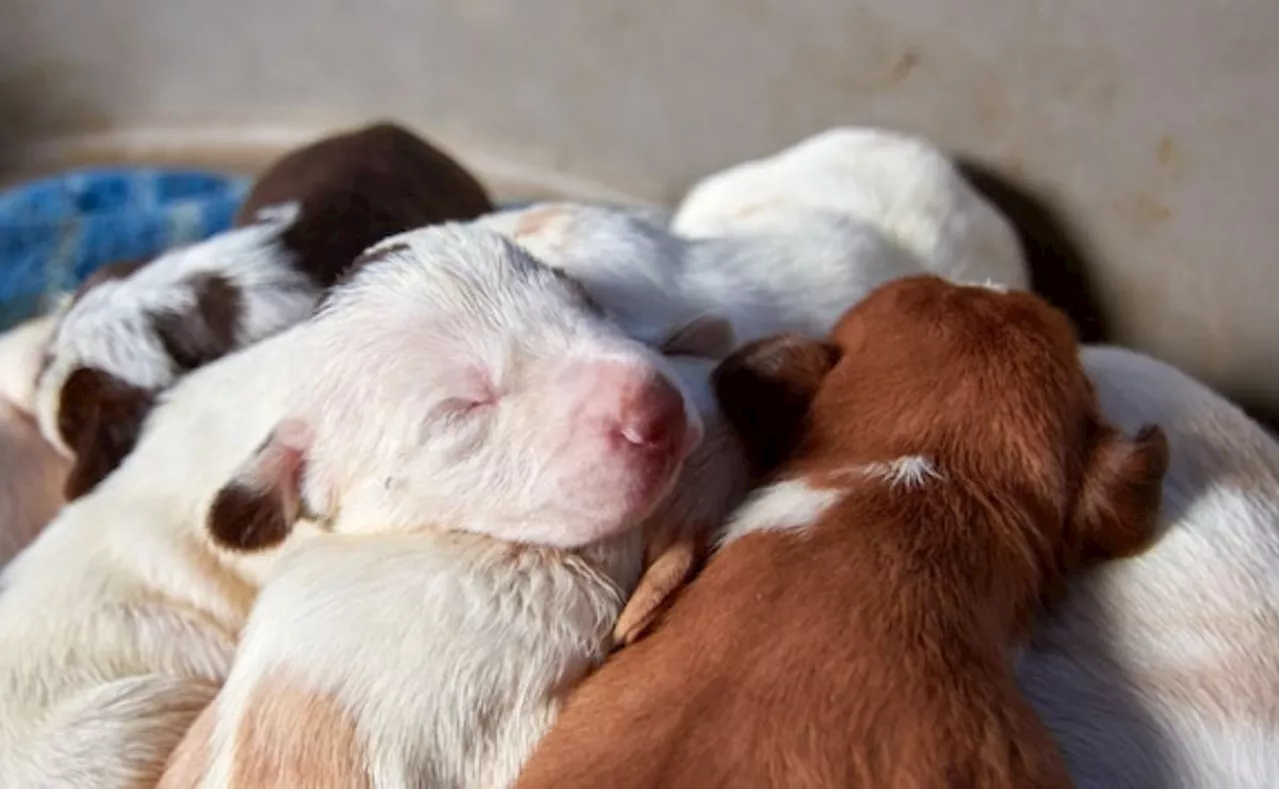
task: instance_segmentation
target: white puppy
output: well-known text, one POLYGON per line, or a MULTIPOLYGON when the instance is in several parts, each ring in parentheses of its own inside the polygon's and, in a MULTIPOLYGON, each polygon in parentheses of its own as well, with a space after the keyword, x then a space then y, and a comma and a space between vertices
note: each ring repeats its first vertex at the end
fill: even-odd
POLYGON ((672 220, 671 229, 678 234, 696 238, 717 237, 789 227, 798 215, 829 213, 867 223, 925 263, 926 270, 958 280, 980 282, 988 279, 1020 290, 1029 287, 1028 275, 1016 235, 1009 221, 966 181, 949 158, 925 139, 884 129, 847 127, 824 131, 772 156, 740 164, 703 179, 690 190, 672 220))
MULTIPOLYGON (((455 496, 450 517, 424 520, 419 530, 373 535, 333 534, 311 541, 288 557, 266 586, 250 618, 232 673, 211 711, 190 731, 162 787, 296 786, 459 787, 494 789, 509 785, 575 683, 607 653, 611 628, 640 572, 646 528, 579 545, 571 527, 554 537, 532 520, 530 540, 523 540, 518 524, 500 522, 487 513, 488 503, 469 494, 455 496), (502 540, 484 534, 492 523, 502 540), (569 548, 545 547, 550 539, 569 548)), ((687 493, 696 488, 698 502, 677 495, 649 522, 719 516, 740 493, 724 483, 733 477, 711 462, 687 467, 680 487, 687 493)), ((674 360, 700 408, 716 409, 709 387, 710 361, 674 360)), ((408 507, 413 499, 435 497, 430 477, 393 492, 408 507)), ((324 469, 349 462, 343 445, 332 443, 330 460, 311 453, 303 463, 322 462, 324 469)), ((336 501, 335 533, 355 514, 346 501, 336 501)), ((273 502, 292 501, 296 491, 265 497, 273 502)), ((254 489, 261 485, 261 472, 251 471, 254 489)), ((424 509, 421 517, 430 519, 438 507, 424 509)), ((237 539, 245 526, 231 523, 237 539)), ((367 425, 375 442, 377 424, 367 425)), ((271 458, 264 465, 282 470, 271 458)))
POLYGON ((724 355, 734 345, 788 330, 820 338, 851 305, 889 279, 929 272, 953 279, 1026 288, 1027 274, 1018 241, 1007 221, 966 183, 942 154, 917 139, 869 130, 839 130, 820 135, 774 158, 741 166, 710 178, 691 193, 670 231, 635 211, 564 203, 540 204, 481 217, 477 223, 513 238, 538 258, 578 279, 633 337, 684 352, 724 355))
POLYGON ((484 216, 476 223, 512 238, 537 258, 579 280, 629 335, 674 351, 723 356, 735 343, 789 330, 822 336, 852 303, 888 279, 922 272, 922 263, 861 222, 824 215, 800 216, 785 230, 710 239, 683 239, 629 211, 583 204, 548 203, 484 216))
POLYGON ((392 238, 360 262, 360 269, 315 319, 201 369, 179 384, 151 419, 134 454, 92 494, 70 505, 0 579, 0 774, 12 786, 141 786, 155 781, 179 738, 228 672, 235 643, 265 574, 283 551, 264 548, 283 541, 286 533, 386 534, 445 524, 480 537, 526 538, 570 548, 610 537, 647 515, 669 488, 684 456, 699 438, 700 422, 661 356, 628 338, 601 316, 572 281, 542 266, 497 235, 446 225, 392 238), (316 518, 291 531, 298 510, 316 518))
POLYGON ((1020 682, 1062 748, 1078 787, 1264 788, 1277 786, 1278 629, 1277 442, 1237 409, 1203 385, 1165 364, 1121 348, 1093 347, 1081 353, 1107 417, 1123 429, 1158 421, 1169 437, 1172 458, 1165 478, 1160 533, 1153 547, 1133 559, 1106 564, 1073 585, 1064 605, 1042 623, 1020 666, 1020 682))

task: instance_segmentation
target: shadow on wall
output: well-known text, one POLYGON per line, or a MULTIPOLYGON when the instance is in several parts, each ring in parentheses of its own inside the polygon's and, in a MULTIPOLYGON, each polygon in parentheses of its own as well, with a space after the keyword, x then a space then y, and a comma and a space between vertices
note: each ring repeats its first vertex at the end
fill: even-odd
POLYGON ((966 178, 1014 223, 1028 261, 1033 290, 1068 315, 1076 327, 1081 343, 1108 343, 1109 333, 1090 279, 1081 244, 1062 216, 1030 191, 987 167, 964 161, 959 165, 966 178))
MULTIPOLYGON (((985 166, 963 161, 959 166, 967 179, 1014 223, 1027 258, 1033 290, 1068 315, 1076 327, 1081 343, 1105 343, 1113 341, 1096 293, 1082 245, 1062 215, 1029 190, 985 166)), ((1275 403, 1245 402, 1233 397, 1244 411, 1273 435, 1277 435, 1277 409, 1275 403)))

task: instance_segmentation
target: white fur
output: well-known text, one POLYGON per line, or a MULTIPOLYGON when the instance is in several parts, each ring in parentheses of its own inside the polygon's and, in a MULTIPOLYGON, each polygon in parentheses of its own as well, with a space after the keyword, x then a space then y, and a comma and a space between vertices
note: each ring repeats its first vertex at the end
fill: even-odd
MULTIPOLYGON (((307 408, 316 442, 307 484, 318 500, 341 502, 341 512, 326 511, 326 528, 351 532, 431 525, 440 515, 459 515, 476 529, 485 516, 549 523, 579 519, 591 526, 653 507, 637 500, 620 507, 602 491, 597 513, 582 513, 569 501, 560 509, 531 483, 568 479, 562 470, 544 469, 525 446, 493 447, 511 436, 503 429, 481 429, 431 420, 433 406, 468 392, 457 389, 476 366, 506 382, 554 388, 548 360, 604 359, 658 372, 662 361, 576 302, 571 288, 495 236, 444 226, 399 237, 414 253, 369 264, 320 316, 198 370, 177 383, 150 418, 137 447, 115 474, 64 511, 0 576, 0 769, 7 785, 124 787, 152 781, 193 716, 194 700, 227 675, 238 635, 266 572, 300 540, 287 540, 284 549, 245 556, 211 545, 203 523, 214 495, 286 416, 307 408), (466 478, 418 476, 447 470, 448 462, 469 468, 466 478), (481 517, 442 494, 470 496, 481 517), (503 503, 513 510, 482 510, 503 503)), ((538 420, 545 399, 522 400, 523 387, 508 392, 510 415, 511 428, 538 420)), ((314 537, 315 526, 299 522, 295 534, 314 537)))
POLYGON ((914 455, 886 461, 865 464, 830 472, 830 485, 821 485, 809 477, 781 480, 752 492, 745 503, 733 513, 724 526, 720 542, 726 544, 755 532, 799 529, 812 525, 831 507, 845 496, 847 488, 837 484, 843 479, 858 477, 884 483, 896 489, 918 487, 933 479, 942 479, 941 475, 926 457, 914 455))
POLYGON ((0 335, 0 397, 27 413, 34 413, 36 379, 40 369, 42 355, 56 328, 57 318, 51 314, 23 322, 0 335))
POLYGON ((1159 423, 1168 435, 1173 456, 1165 482, 1159 537, 1153 547, 1133 559, 1108 563, 1073 584, 1065 604, 1042 623, 1020 666, 1021 684, 1060 744, 1079 787, 1265 788, 1278 786, 1277 680, 1277 550, 1277 445, 1274 439, 1216 394, 1168 365, 1123 349, 1085 348, 1081 357, 1096 385, 1106 418, 1131 432, 1146 423, 1159 423))
MULTIPOLYGON (((957 275, 948 258, 920 259, 897 246, 870 222, 833 212, 801 211, 790 214, 787 222, 717 236, 687 239, 675 235, 633 213, 603 207, 560 203, 547 203, 482 217, 476 222, 511 237, 538 258, 580 280, 630 335, 657 345, 701 316, 718 316, 729 321, 740 343, 785 331, 795 331, 822 338, 848 309, 881 284, 900 277, 932 272, 947 276, 957 275)), ((987 277, 1003 276, 1003 263, 979 269, 987 277)), ((1021 262, 1016 243, 1005 252, 1021 262)), ((1022 277, 1011 277, 1011 284, 1021 285, 1022 277)))
POLYGON ((139 388, 159 390, 169 387, 182 372, 165 350, 152 326, 151 315, 163 312, 181 313, 193 308, 196 296, 190 282, 193 276, 206 273, 219 274, 239 290, 242 310, 236 336, 237 346, 249 345, 303 319, 313 308, 321 292, 295 265, 294 255, 279 243, 281 235, 298 216, 298 204, 285 204, 274 209, 262 223, 228 231, 210 239, 165 253, 123 279, 106 280, 89 289, 61 316, 49 348, 50 362, 37 383, 36 409, 42 432, 62 453, 71 454, 56 426, 61 389, 69 375, 79 367, 97 368, 139 388))
POLYGON ((1022 290, 1029 284, 1019 244, 1011 224, 963 178, 949 158, 925 139, 884 129, 847 127, 824 131, 772 156, 740 164, 701 180, 686 196, 671 222, 672 231, 690 237, 707 238, 790 227, 796 216, 829 213, 866 223, 918 258, 929 271, 958 280, 981 281, 988 279, 1022 290))
POLYGON ((482 217, 478 222, 508 234, 538 258, 580 280, 629 334, 657 345, 701 315, 721 316, 730 322, 739 341, 747 341, 790 329, 822 337, 849 306, 889 279, 925 271, 919 263, 861 223, 836 217, 818 216, 800 218, 785 231, 703 240, 684 240, 636 216, 604 207, 553 203, 482 217), (556 212, 536 233, 519 232, 520 216, 533 212, 556 212))
POLYGON ((756 532, 788 530, 806 527, 814 523, 834 504, 843 498, 846 491, 838 487, 815 487, 808 478, 796 478, 777 482, 752 492, 745 503, 735 511, 724 527, 721 543, 726 544, 756 532))
POLYGON ((893 488, 906 488, 919 487, 931 479, 941 479, 942 475, 937 470, 929 459, 923 456, 913 455, 898 458, 890 461, 867 464, 857 470, 862 474, 887 483, 893 488))

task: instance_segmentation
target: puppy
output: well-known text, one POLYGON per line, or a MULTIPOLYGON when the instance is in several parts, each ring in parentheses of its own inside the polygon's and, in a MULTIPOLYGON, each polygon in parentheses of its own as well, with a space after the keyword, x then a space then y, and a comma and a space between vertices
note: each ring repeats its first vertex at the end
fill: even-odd
POLYGON ((33 386, 43 347, 53 328, 53 318, 45 317, 28 321, 0 335, 0 567, 25 546, 54 515, 64 501, 62 490, 69 463, 42 438, 31 410, 33 403, 33 386))
POLYGON ((967 182, 947 156, 924 139, 899 132, 873 128, 844 127, 824 131, 774 155, 738 165, 705 178, 690 190, 672 218, 671 231, 690 237, 718 237, 790 226, 797 216, 830 213, 869 224, 924 263, 927 271, 964 281, 992 281, 1019 289, 1029 288, 1029 277, 1015 231, 1006 218, 967 182))
MULTIPOLYGON (((708 362, 690 364, 690 384, 671 377, 663 358, 611 328, 601 316, 561 327, 563 306, 522 301, 507 310, 507 329, 526 348, 508 348, 511 338, 478 337, 463 316, 468 306, 430 293, 391 289, 334 300, 315 323, 317 347, 334 347, 325 365, 305 383, 288 419, 218 494, 208 524, 214 541, 247 553, 275 547, 302 513, 331 532, 292 553, 263 588, 210 724, 192 730, 203 742, 183 744, 165 786, 357 785, 508 786, 571 685, 602 659, 625 595, 634 586, 644 548, 642 523, 663 498, 703 432, 698 411, 686 387, 708 385, 708 362), (320 328, 368 341, 344 352, 320 328), (402 351, 403 337, 423 337, 430 349, 402 351)), ((536 277, 580 305, 580 291, 527 256, 510 256, 506 277, 536 277)), ((370 255, 406 256, 394 239, 370 255)))
POLYGON ((715 384, 725 415, 762 459, 783 458, 775 477, 729 519, 720 549, 643 640, 621 652, 578 688, 528 764, 517 786, 812 787, 1048 787, 1070 785, 1061 756, 1014 685, 1010 651, 1029 633, 1035 608, 1073 567, 1139 549, 1154 525, 1168 448, 1158 427, 1126 439, 1101 419, 1067 319, 1031 295, 951 285, 935 278, 909 278, 880 288, 837 325, 828 344, 787 335, 748 346, 723 363, 715 384))
POLYGON ((60 319, 36 388, 37 412, 44 436, 74 463, 65 488, 69 499, 84 495, 115 469, 135 445, 139 428, 160 393, 181 376, 236 349, 261 340, 302 319, 363 249, 390 235, 430 223, 474 217, 492 208, 482 188, 447 156, 398 126, 380 124, 320 141, 289 154, 261 176, 240 212, 240 228, 146 261, 132 261, 103 269, 83 285, 60 319))
POLYGON ((1040 624, 1018 667, 1021 686, 1060 745, 1076 782, 1083 787, 1274 787, 1278 784, 1277 723, 1277 577, 1277 441, 1209 388, 1161 362, 1118 348, 1090 347, 1081 353, 1106 416, 1126 429, 1157 420, 1169 435, 1172 449, 1156 543, 1131 561, 1107 564, 1071 585, 1067 598, 1040 624))
MULTIPOLYGON (((400 536, 441 524, 464 533, 451 539, 501 544, 492 555, 500 563, 512 539, 546 544, 551 555, 610 539, 645 518, 669 489, 700 428, 687 396, 662 357, 605 320, 577 287, 494 234, 448 224, 396 236, 362 258, 350 281, 336 289, 317 317, 201 369, 178 383, 151 417, 134 454, 91 494, 69 505, 0 578, 0 772, 12 786, 152 786, 178 741, 228 672, 237 640, 265 575, 295 545, 317 535, 341 540, 400 536), (293 527, 298 512, 311 516, 293 527)), ((609 575, 569 560, 582 583, 607 589, 609 575)), ((628 573, 624 566, 610 570, 624 587, 628 573)))

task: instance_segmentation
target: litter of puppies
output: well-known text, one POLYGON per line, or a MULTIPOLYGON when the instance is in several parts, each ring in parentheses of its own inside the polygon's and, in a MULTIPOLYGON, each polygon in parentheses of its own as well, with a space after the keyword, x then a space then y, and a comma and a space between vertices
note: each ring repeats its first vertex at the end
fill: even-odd
POLYGON ((378 123, 292 151, 258 177, 231 230, 190 246, 99 270, 62 309, 0 338, 0 787, 502 787, 1275 786, 1277 781, 1277 442, 1225 400, 1167 365, 1123 349, 1080 346, 1068 318, 1033 293, 1014 229, 929 141, 882 129, 836 128, 699 181, 667 222, 653 211, 559 201, 499 210, 479 181, 439 147, 394 124, 378 123))

